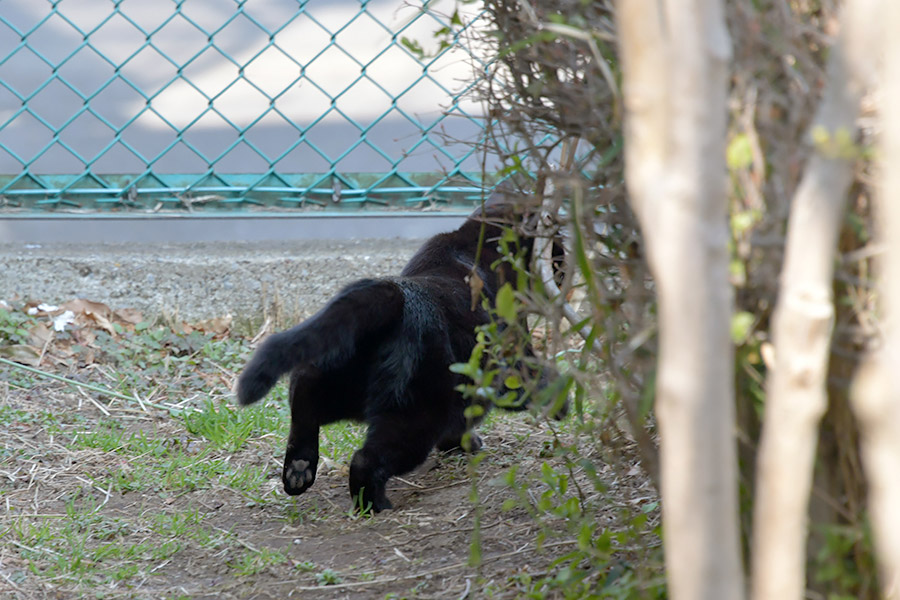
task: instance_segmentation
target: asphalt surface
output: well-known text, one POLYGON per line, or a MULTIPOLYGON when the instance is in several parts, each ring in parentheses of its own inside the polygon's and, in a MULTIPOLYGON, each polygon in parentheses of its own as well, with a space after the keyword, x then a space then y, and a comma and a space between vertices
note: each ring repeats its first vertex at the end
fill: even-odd
POLYGON ((387 239, 392 238, 419 239, 456 228, 470 211, 439 211, 399 212, 384 210, 379 212, 346 212, 340 215, 319 213, 268 215, 264 216, 234 213, 228 216, 160 214, 105 215, 101 214, 0 214, 0 243, 44 244, 57 242, 91 244, 101 242, 128 243, 215 242, 261 242, 299 240, 387 239))

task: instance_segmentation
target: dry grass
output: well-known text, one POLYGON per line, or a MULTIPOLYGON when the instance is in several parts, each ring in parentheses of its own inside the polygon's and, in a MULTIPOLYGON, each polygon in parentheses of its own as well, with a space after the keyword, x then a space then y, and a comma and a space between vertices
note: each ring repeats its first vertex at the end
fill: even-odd
MULTIPOLYGON (((571 497, 590 511, 597 539, 607 531, 615 533, 614 548, 595 563, 584 557, 583 585, 599 587, 616 568, 631 574, 655 572, 655 495, 631 457, 605 464, 602 448, 571 421, 551 431, 548 424, 531 416, 494 413, 483 430, 488 451, 476 468, 465 456, 434 454, 419 470, 391 481, 390 493, 397 509, 366 519, 352 512, 345 467, 363 432, 359 427, 339 423, 322 433, 323 459, 316 485, 299 498, 287 497, 280 489, 281 456, 288 418, 282 387, 264 404, 240 411, 231 406, 230 383, 250 351, 245 339, 209 334, 201 339, 181 331, 161 349, 150 342, 163 334, 138 326, 139 331, 124 332, 86 363, 71 346, 46 346, 41 370, 78 382, 78 386, 4 365, 0 402, 0 585, 4 598, 146 598, 391 597, 442 598, 517 597, 538 588, 539 582, 560 576, 568 562, 553 563, 583 544, 569 529, 575 518, 559 507, 571 497), (558 446, 579 445, 598 471, 596 478, 558 452, 558 446), (482 564, 470 567, 471 545, 477 531, 482 564), (646 513, 650 521, 634 528, 628 519, 646 513), (553 492, 562 477, 570 483, 564 494, 553 492), (513 466, 518 471, 514 487, 504 482, 513 466), (471 501, 474 479, 479 500, 471 501)), ((635 585, 623 579, 637 598, 646 581, 635 585)), ((629 456, 629 441, 620 438, 618 450, 629 456)), ((563 593, 550 587, 537 596, 556 597, 563 593)))

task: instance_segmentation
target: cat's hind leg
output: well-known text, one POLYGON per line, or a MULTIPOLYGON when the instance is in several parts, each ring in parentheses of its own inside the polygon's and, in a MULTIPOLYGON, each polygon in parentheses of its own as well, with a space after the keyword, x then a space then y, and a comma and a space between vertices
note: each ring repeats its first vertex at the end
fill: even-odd
POLYGON ((397 412, 378 416, 369 420, 369 428, 365 444, 354 454, 350 468, 350 492, 357 510, 370 510, 376 513, 393 507, 385 492, 386 483, 390 477, 411 471, 424 462, 441 434, 444 424, 436 415, 418 413, 397 412))

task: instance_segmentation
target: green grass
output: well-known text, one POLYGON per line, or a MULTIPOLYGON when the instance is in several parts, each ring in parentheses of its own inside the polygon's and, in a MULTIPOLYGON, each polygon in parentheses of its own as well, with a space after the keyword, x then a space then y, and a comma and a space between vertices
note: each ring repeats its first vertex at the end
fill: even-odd
POLYGON ((325 569, 316 575, 316 579, 319 584, 323 586, 341 584, 342 579, 339 573, 330 569, 325 569))
POLYGON ((13 521, 8 534, 28 563, 30 573, 46 578, 58 578, 71 581, 100 583, 131 578, 139 572, 136 561, 154 563, 172 557, 184 547, 184 543, 175 536, 167 536, 163 539, 149 541, 135 533, 141 529, 128 519, 108 517, 98 511, 98 506, 92 498, 72 498, 66 503, 65 516, 57 518, 44 518, 20 517, 13 521))
MULTIPOLYGON (((103 505, 90 495, 78 493, 66 502, 64 514, 41 516, 22 516, 11 519, 8 529, 0 533, 26 562, 27 573, 20 576, 89 586, 112 584, 148 578, 152 568, 175 558, 190 545, 212 552, 221 547, 239 547, 236 538, 231 534, 206 525, 207 516, 196 508, 157 512, 149 510, 130 513, 124 517, 112 517, 102 511, 103 505)), ((277 552, 260 551, 259 556, 245 557, 237 570, 241 573, 251 573, 282 560, 277 552)))
POLYGON ((248 440, 277 433, 282 439, 286 436, 289 419, 286 408, 273 403, 267 403, 247 409, 240 409, 224 403, 215 404, 208 399, 200 411, 186 413, 183 417, 185 427, 190 433, 207 439, 217 448, 227 451, 236 451, 243 447, 248 440))
MULTIPOLYGON (((142 430, 130 431, 116 421, 104 421, 90 430, 77 430, 68 445, 72 449, 92 449, 121 456, 124 460, 103 478, 94 482, 103 489, 110 487, 120 493, 136 491, 165 491, 177 493, 219 485, 245 495, 247 499, 257 503, 265 503, 271 494, 268 468, 256 466, 237 466, 228 462, 228 455, 252 447, 280 456, 290 421, 286 410, 272 403, 246 409, 237 409, 224 404, 213 404, 210 400, 201 410, 184 415, 181 419, 187 435, 176 438, 156 436, 142 430)), ((337 462, 346 463, 354 451, 361 445, 365 430, 364 426, 348 423, 337 423, 324 428, 321 437, 321 453, 337 462)))
POLYGON ((366 427, 360 424, 348 422, 338 422, 323 427, 320 433, 320 454, 324 455, 337 462, 344 463, 349 463, 352 454, 362 445, 366 431, 366 427))
POLYGON ((287 562, 288 558, 284 551, 264 548, 258 550, 254 549, 247 549, 243 554, 240 559, 228 565, 239 576, 248 576, 255 575, 265 570, 269 567, 275 565, 283 564, 287 562))
MULTIPOLYGON (((99 330, 91 347, 74 344, 71 332, 60 333, 59 339, 71 352, 71 361, 64 370, 58 360, 48 361, 40 368, 131 397, 136 394, 158 406, 178 405, 170 411, 144 410, 139 403, 90 391, 91 397, 108 407, 109 415, 102 414, 78 392, 3 365, 0 377, 33 389, 31 395, 16 395, 17 404, 0 404, 0 470, 14 473, 21 467, 66 465, 66 472, 55 481, 61 486, 42 498, 38 514, 22 503, 0 516, 0 538, 9 543, 23 567, 14 577, 69 587, 75 596, 116 596, 157 576, 155 568, 170 562, 177 566, 186 553, 220 556, 233 577, 253 576, 289 562, 287 551, 247 544, 231 531, 214 526, 219 498, 237 499, 241 507, 268 507, 290 528, 344 514, 313 496, 299 503, 281 492, 280 465, 290 421, 286 384, 278 384, 264 401, 247 408, 236 407, 230 389, 231 377, 245 364, 251 349, 242 338, 223 339, 202 333, 180 334, 161 326, 144 324, 132 332, 120 328, 115 336, 99 330), (5 431, 28 437, 35 445, 19 447, 5 431), (49 389, 57 403, 48 407, 41 401, 49 389)), ((366 430, 363 425, 341 422, 321 428, 320 455, 344 466, 363 442, 366 430)), ((345 575, 310 563, 297 565, 317 586, 339 584, 345 575)), ((21 342, 32 320, 0 316, 0 323, 6 322, 5 341, 21 342)), ((8 499, 20 499, 21 483, 0 478, 0 506, 8 499)))

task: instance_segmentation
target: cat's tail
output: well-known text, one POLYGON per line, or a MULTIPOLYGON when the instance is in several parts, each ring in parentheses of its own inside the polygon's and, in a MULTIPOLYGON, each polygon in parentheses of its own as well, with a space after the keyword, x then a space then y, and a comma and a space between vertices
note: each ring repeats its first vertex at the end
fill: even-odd
POLYGON ((306 364, 325 369, 330 369, 344 364, 354 356, 358 343, 369 336, 378 334, 401 320, 404 302, 402 290, 393 281, 365 279, 354 283, 345 288, 320 311, 299 325, 271 336, 259 347, 239 377, 237 384, 237 397, 240 405, 249 405, 263 398, 282 375, 299 365, 306 364))

